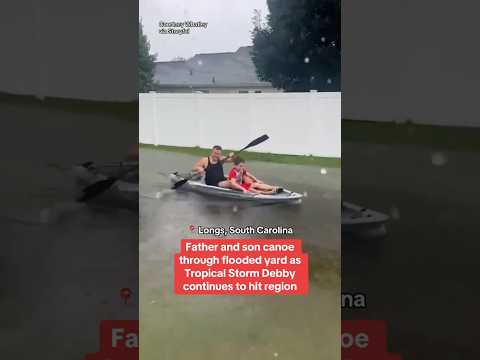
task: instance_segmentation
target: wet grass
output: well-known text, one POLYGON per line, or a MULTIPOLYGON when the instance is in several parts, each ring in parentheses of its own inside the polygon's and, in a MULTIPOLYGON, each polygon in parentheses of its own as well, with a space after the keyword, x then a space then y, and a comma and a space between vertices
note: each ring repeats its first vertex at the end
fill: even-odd
MULTIPOLYGON (((329 168, 341 168, 341 159, 339 158, 311 156, 291 155, 264 153, 245 151, 241 153, 243 158, 248 161, 256 161, 297 165, 304 165, 319 166, 329 168)), ((183 147, 145 144, 140 144, 141 147, 157 150, 181 153, 200 157, 208 155, 211 149, 196 147, 183 147)), ((235 150, 224 149, 223 153, 227 154, 235 150)))
MULTIPOLYGON (((40 99, 32 95, 19 95, 0 92, 0 102, 5 106, 10 106, 13 108, 26 107, 31 110, 35 110, 64 111, 69 113, 82 114, 102 114, 131 122, 138 122, 138 101, 132 101, 126 102, 120 101, 116 102, 112 101, 101 101, 74 99, 70 98, 47 97, 40 99)), ((39 121, 42 118, 31 118, 39 121)))
POLYGON ((439 150, 466 151, 480 151, 480 128, 444 126, 439 126, 415 124, 411 122, 399 124, 391 122, 381 122, 348 120, 344 119, 342 122, 342 141, 366 143, 371 143, 397 145, 405 144, 431 148, 439 150))

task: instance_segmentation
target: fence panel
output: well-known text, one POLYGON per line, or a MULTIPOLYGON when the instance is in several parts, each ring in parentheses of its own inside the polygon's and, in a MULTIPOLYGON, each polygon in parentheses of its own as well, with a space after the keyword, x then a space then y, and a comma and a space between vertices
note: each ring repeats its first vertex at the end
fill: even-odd
POLYGON ((341 93, 311 93, 259 93, 237 94, 166 94, 158 93, 140 94, 140 143, 179 146, 198 146, 208 148, 217 144, 226 148, 237 149, 242 147, 252 139, 265 133, 270 136, 270 140, 256 147, 254 151, 283 154, 310 155, 333 157, 341 157, 341 93))

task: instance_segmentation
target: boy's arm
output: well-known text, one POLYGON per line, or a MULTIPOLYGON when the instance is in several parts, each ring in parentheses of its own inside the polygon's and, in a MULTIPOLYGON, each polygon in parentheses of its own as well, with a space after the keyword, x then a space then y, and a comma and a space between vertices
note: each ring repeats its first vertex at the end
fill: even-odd
POLYGON ((246 175, 251 178, 254 182, 260 182, 260 180, 254 176, 254 175, 249 172, 246 172, 246 175))
POLYGON ((231 178, 233 179, 230 179, 230 182, 233 188, 237 190, 244 191, 242 192, 247 192, 249 191, 243 188, 243 187, 239 185, 235 178, 231 178))
POLYGON ((243 192, 249 192, 245 189, 237 182, 236 177, 236 172, 232 169, 229 174, 228 177, 230 183, 234 189, 239 190, 243 192))

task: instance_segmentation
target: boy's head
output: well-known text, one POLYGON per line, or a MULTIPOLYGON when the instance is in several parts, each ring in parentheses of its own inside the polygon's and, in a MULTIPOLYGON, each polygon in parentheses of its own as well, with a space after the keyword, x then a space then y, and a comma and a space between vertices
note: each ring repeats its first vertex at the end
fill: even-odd
POLYGON ((233 159, 233 163, 236 168, 244 168, 245 166, 245 160, 239 156, 235 156, 233 159))

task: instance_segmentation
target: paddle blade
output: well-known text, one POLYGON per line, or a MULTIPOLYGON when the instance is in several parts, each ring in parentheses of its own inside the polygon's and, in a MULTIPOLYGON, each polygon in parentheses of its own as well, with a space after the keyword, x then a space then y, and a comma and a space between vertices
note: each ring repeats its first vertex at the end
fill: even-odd
POLYGON ((183 179, 179 181, 174 184, 173 183, 172 189, 177 189, 183 185, 188 182, 189 179, 187 178, 188 179, 183 179))
POLYGON ((245 150, 249 148, 257 145, 269 139, 268 135, 264 134, 266 135, 263 135, 249 143, 249 144, 240 150, 239 152, 245 150))
POLYGON ((83 202, 87 201, 99 195, 110 188, 116 181, 118 179, 114 178, 107 178, 107 179, 96 182, 95 183, 88 186, 83 190, 83 194, 76 201, 83 202))

